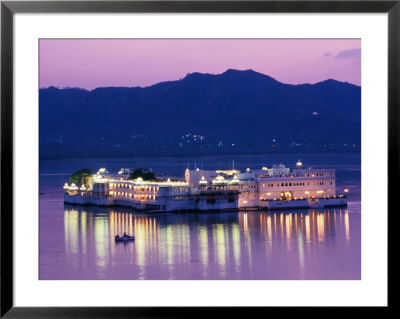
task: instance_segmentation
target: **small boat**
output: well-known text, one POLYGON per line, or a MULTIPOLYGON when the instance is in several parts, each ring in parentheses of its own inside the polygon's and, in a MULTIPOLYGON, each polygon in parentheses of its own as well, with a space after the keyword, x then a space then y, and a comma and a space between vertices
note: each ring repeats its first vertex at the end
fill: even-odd
POLYGON ((115 236, 115 241, 118 242, 123 242, 128 241, 128 238, 122 237, 121 237, 118 235, 115 236))
POLYGON ((131 235, 133 236, 128 235, 124 232, 123 236, 122 237, 128 240, 134 240, 135 238, 135 236, 131 235))
POLYGON ((124 232, 123 236, 116 235, 115 237, 115 241, 119 242, 123 242, 131 240, 135 240, 135 236, 130 236, 125 233, 124 232))

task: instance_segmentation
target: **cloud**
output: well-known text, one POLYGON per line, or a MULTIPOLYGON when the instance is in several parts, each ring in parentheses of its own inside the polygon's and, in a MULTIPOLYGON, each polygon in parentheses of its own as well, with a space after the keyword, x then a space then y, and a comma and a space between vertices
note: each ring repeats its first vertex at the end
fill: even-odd
POLYGON ((361 49, 359 48, 353 48, 355 49, 351 49, 338 52, 336 56, 334 57, 337 59, 343 59, 356 60, 360 60, 361 58, 361 49))
POLYGON ((327 53, 323 54, 323 57, 328 57, 332 55, 330 52, 325 52, 327 53))

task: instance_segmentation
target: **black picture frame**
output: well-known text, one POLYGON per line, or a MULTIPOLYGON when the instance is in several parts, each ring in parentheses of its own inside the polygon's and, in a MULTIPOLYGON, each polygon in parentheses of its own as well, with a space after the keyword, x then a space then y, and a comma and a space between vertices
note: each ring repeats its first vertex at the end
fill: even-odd
MULTIPOLYGON (((388 211, 389 225, 393 225, 389 211, 393 214, 398 213, 394 202, 396 185, 399 181, 399 138, 400 78, 400 0, 392 1, 341 1, 1 1, 1 179, 1 212, 1 317, 10 318, 103 318, 107 317, 118 318, 173 318, 212 315, 216 316, 243 315, 247 316, 281 314, 281 310, 275 307, 229 308, 221 307, 217 308, 203 307, 199 308, 185 307, 155 307, 151 308, 141 307, 88 307, 84 308, 74 307, 36 307, 32 308, 14 307, 13 298, 13 153, 13 23, 14 13, 118 13, 127 12, 188 13, 239 12, 254 13, 258 12, 281 13, 387 13, 388 17, 388 149, 388 211)), ((289 308, 298 314, 307 314, 308 308, 289 308)), ((378 308, 390 311, 391 299, 389 294, 388 307, 378 308)), ((326 314, 326 307, 320 307, 315 309, 326 314)), ((340 308, 330 308, 330 313, 335 314, 340 308)), ((390 242, 388 237, 388 248, 390 242)))

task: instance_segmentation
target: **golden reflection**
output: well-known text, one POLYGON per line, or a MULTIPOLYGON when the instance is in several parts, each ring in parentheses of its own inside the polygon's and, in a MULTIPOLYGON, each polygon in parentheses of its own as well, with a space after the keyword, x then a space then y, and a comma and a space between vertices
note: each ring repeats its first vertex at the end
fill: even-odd
POLYGON ((286 235, 287 249, 290 250, 291 248, 291 232, 292 222, 292 218, 291 214, 287 214, 285 217, 286 235))
POLYGON ((348 211, 345 211, 344 220, 345 226, 345 230, 346 242, 348 243, 350 240, 350 233, 349 216, 348 211))
POLYGON ((178 229, 179 229, 181 246, 182 248, 182 253, 181 251, 182 260, 181 258, 182 263, 186 263, 190 261, 191 257, 190 240, 190 229, 188 224, 181 224, 178 229))
POLYGON ((283 240, 285 235, 284 230, 284 214, 282 213, 280 213, 280 227, 281 237, 283 240))
POLYGON ((235 265, 235 269, 238 274, 240 270, 240 251, 241 245, 240 234, 240 230, 238 225, 237 224, 233 224, 232 227, 232 236, 233 252, 233 256, 235 265))
POLYGON ((203 267, 204 271, 203 275, 207 275, 208 257, 208 253, 209 249, 208 244, 208 235, 207 228, 204 226, 200 226, 199 231, 199 236, 198 236, 200 251, 200 260, 203 267))
MULTIPOLYGON (((139 278, 144 280, 145 271, 145 267, 147 263, 146 257, 147 250, 150 243, 150 239, 151 235, 147 230, 148 220, 145 216, 135 216, 133 222, 133 228, 135 236, 136 263, 139 268, 139 278)), ((122 221, 122 218, 118 219, 122 221)))
POLYGON ((318 232, 317 227, 318 224, 316 220, 316 213, 313 209, 311 216, 311 220, 312 234, 311 238, 314 243, 318 238, 317 236, 318 232))
POLYGON ((229 229, 226 224, 224 227, 225 244, 226 258, 228 261, 230 258, 230 242, 229 229))
POLYGON ((225 233, 224 229, 225 225, 221 224, 218 224, 213 226, 213 234, 214 246, 216 258, 220 268, 220 272, 223 278, 225 276, 226 270, 225 268, 226 264, 226 256, 225 237, 225 233))
POLYGON ((328 210, 327 215, 326 221, 327 227, 328 230, 330 227, 330 214, 328 210))
POLYGON ((336 209, 334 209, 334 214, 332 215, 334 215, 333 219, 334 223, 334 228, 336 228, 336 209))
POLYGON ((318 240, 319 242, 323 242, 325 238, 325 214, 323 213, 318 213, 317 216, 317 220, 318 236, 318 240))
POLYGON ((246 212, 244 213, 243 214, 243 228, 244 240, 244 244, 247 249, 248 261, 249 267, 250 272, 252 268, 252 258, 251 239, 251 235, 249 229, 248 217, 248 213, 246 212))
POLYGON ((303 273, 304 271, 304 263, 305 255, 304 257, 303 239, 303 235, 300 227, 299 227, 297 236, 298 242, 298 252, 299 258, 300 272, 303 273))
POLYGON ((64 215, 64 226, 67 249, 70 253, 78 253, 79 249, 78 245, 79 241, 79 214, 77 210, 76 209, 72 209, 70 210, 65 210, 64 215))
POLYGON ((132 235, 134 234, 133 227, 133 223, 132 214, 129 214, 129 223, 128 221, 129 229, 129 233, 127 234, 132 235))
POLYGON ((109 219, 104 217, 105 218, 96 218, 94 222, 95 245, 96 257, 96 263, 99 268, 103 268, 107 265, 108 250, 109 242, 108 223, 109 219))
POLYGON ((81 211, 80 222, 80 227, 81 239, 82 253, 85 254, 86 254, 87 250, 87 246, 86 248, 87 242, 87 223, 86 225, 87 217, 87 213, 83 211, 82 213, 81 211))
POLYGON ((109 214, 109 240, 113 242, 116 235, 120 236, 124 233, 131 235, 135 235, 135 242, 129 245, 117 244, 112 243, 110 246, 110 253, 112 257, 116 254, 120 254, 122 249, 130 262, 137 265, 139 270, 139 278, 145 278, 145 268, 148 263, 158 258, 158 255, 148 253, 149 250, 158 254, 159 249, 157 240, 158 232, 158 225, 155 218, 146 216, 137 216, 127 213, 112 211, 109 214))
POLYGON ((310 232, 311 234, 310 221, 310 216, 308 214, 305 216, 305 220, 306 236, 307 248, 310 249, 311 241, 311 237, 310 232))
POLYGON ((91 209, 77 209, 64 210, 64 235, 66 254, 92 254, 100 275, 112 266, 122 263, 129 264, 138 279, 148 279, 154 269, 158 269, 168 279, 180 278, 181 270, 196 271, 196 264, 186 267, 197 259, 199 275, 205 279, 213 272, 211 267, 216 267, 219 278, 227 278, 232 272, 240 278, 241 272, 246 271, 246 276, 255 269, 252 261, 262 261, 273 262, 273 253, 283 249, 298 261, 299 272, 303 272, 310 251, 335 237, 337 232, 344 234, 347 244, 350 240, 350 229, 349 214, 347 210, 319 210, 275 212, 241 212, 236 215, 211 214, 205 218, 215 218, 218 222, 197 224, 193 225, 199 217, 194 218, 191 214, 180 214, 172 216, 158 215, 144 215, 114 210, 101 210, 95 213, 91 209), (135 236, 135 241, 126 245, 115 243, 114 237, 125 233, 135 236))
POLYGON ((272 217, 268 215, 267 218, 267 229, 268 243, 269 251, 272 252, 272 229, 271 222, 272 224, 271 218, 272 217))
POLYGON ((165 257, 162 259, 167 261, 167 262, 169 273, 169 278, 172 279, 173 277, 173 272, 174 254, 173 249, 174 251, 174 238, 173 229, 172 225, 168 225, 165 229, 165 234, 163 234, 165 239, 165 244, 164 249, 161 249, 165 256, 166 253, 166 259, 165 257))
POLYGON ((260 233, 265 240, 265 249, 267 258, 269 257, 272 242, 271 233, 271 217, 266 213, 260 213, 260 233))

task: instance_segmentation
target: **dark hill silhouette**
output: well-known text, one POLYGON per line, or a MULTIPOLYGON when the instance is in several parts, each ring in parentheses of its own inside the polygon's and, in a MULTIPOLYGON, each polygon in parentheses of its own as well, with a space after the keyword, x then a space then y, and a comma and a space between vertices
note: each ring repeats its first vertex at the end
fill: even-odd
POLYGON ((230 69, 219 75, 192 73, 177 81, 162 82, 145 88, 109 87, 95 89, 91 91, 77 88, 54 88, 40 89, 40 148, 42 157, 62 156, 161 155, 232 153, 260 153, 282 151, 338 151, 359 150, 361 137, 361 87, 330 79, 319 83, 294 85, 284 84, 266 75, 251 70, 241 71, 230 69))

